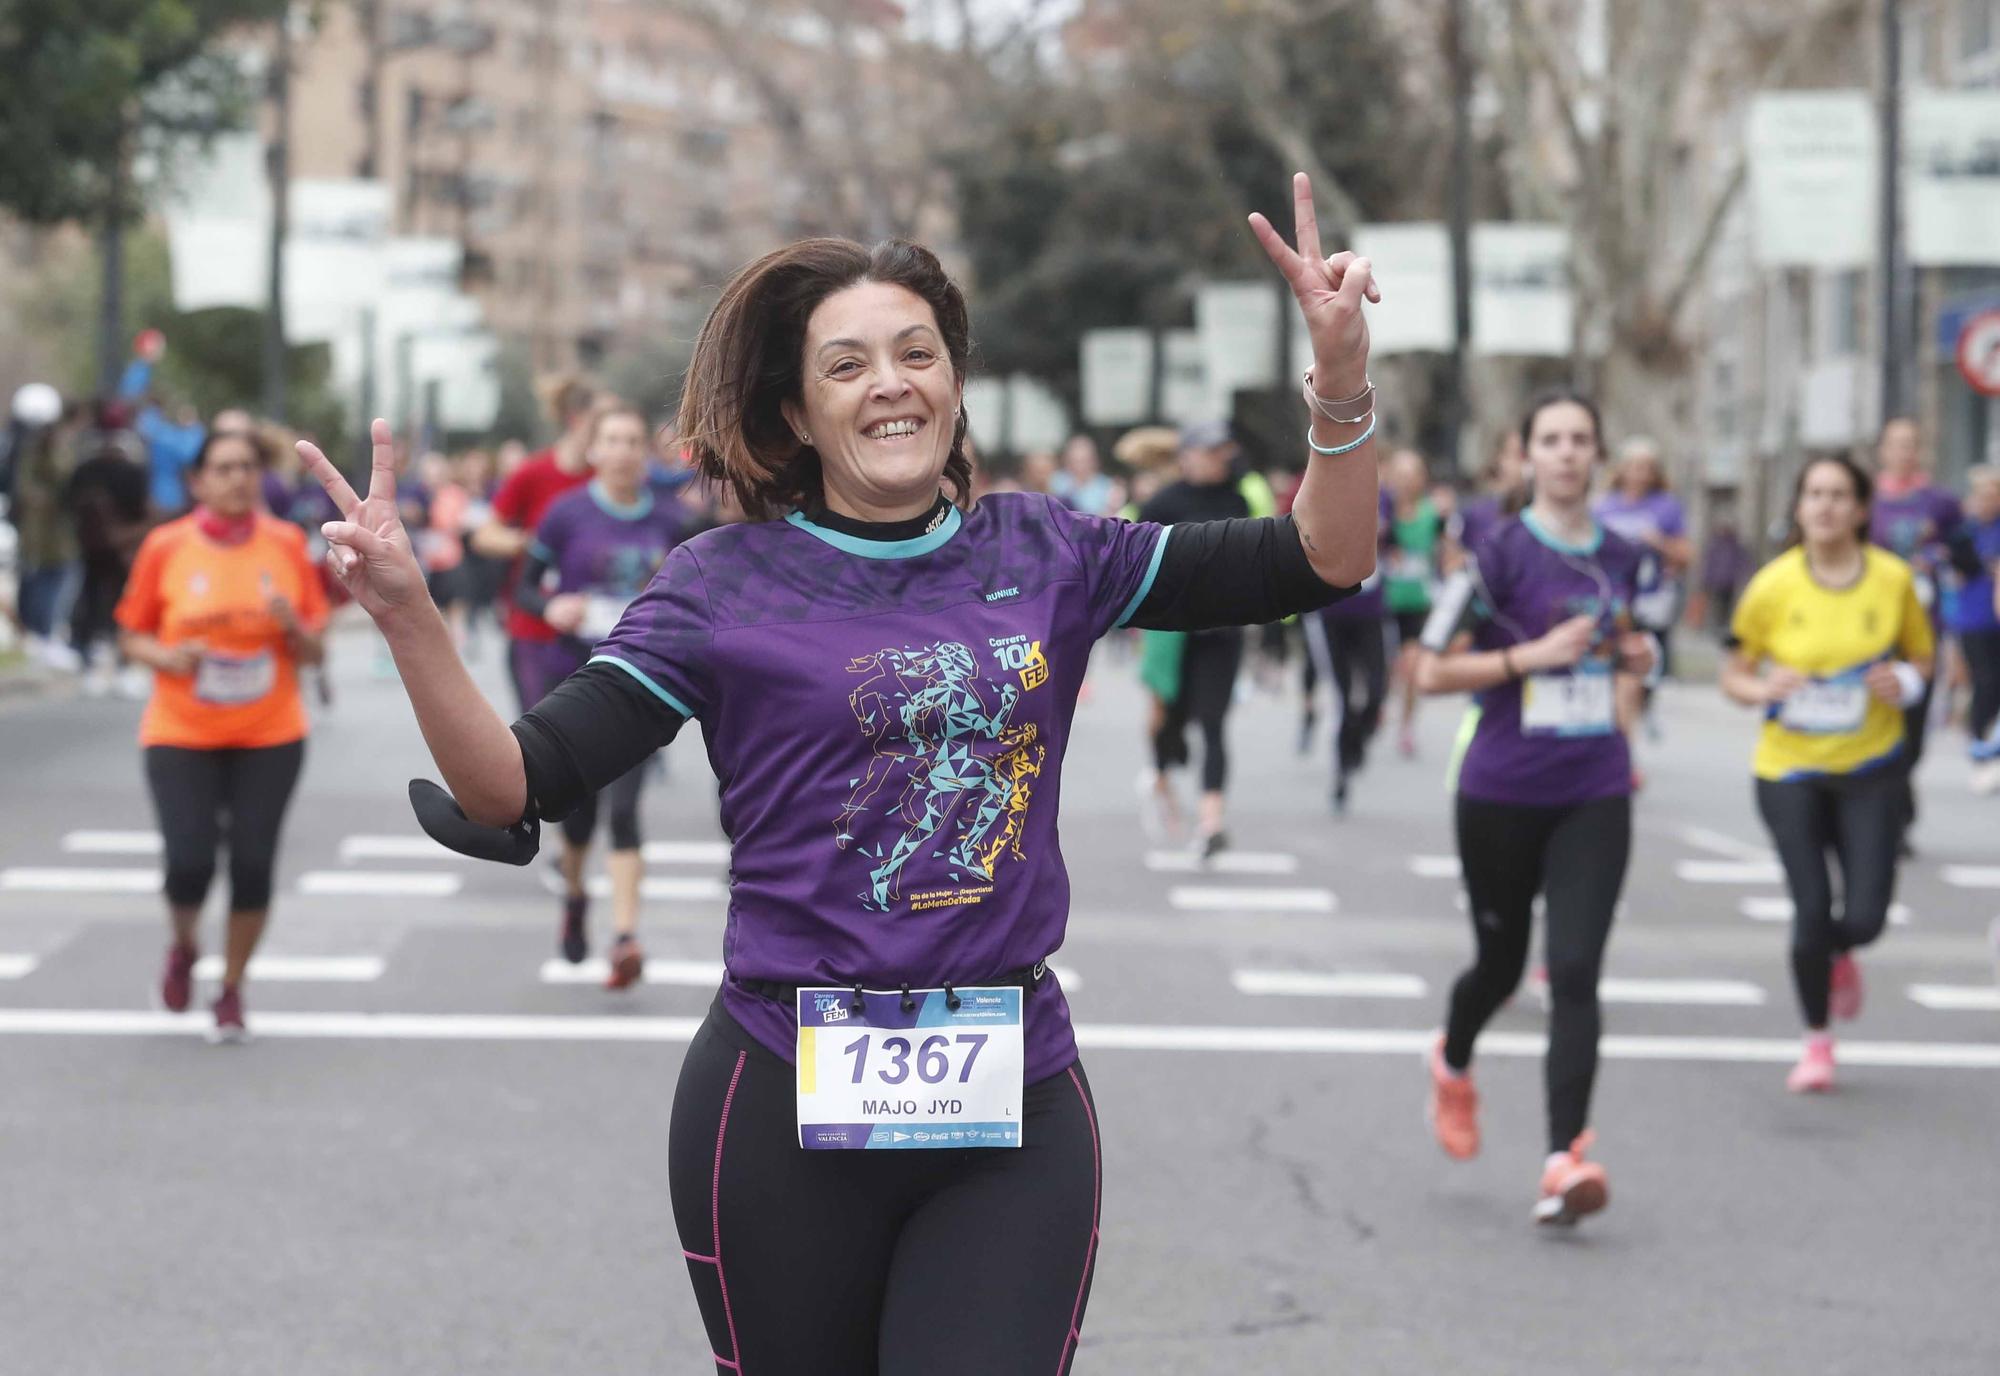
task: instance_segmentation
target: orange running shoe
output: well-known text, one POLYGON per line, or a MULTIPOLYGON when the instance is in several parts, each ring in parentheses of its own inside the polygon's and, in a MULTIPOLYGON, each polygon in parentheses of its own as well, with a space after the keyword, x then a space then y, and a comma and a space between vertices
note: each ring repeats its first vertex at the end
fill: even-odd
POLYGON ((1534 1210, 1535 1221, 1541 1225, 1573 1226, 1583 1217, 1603 1209, 1609 1198, 1607 1175, 1602 1166, 1584 1159, 1584 1155, 1594 1140, 1594 1133, 1587 1130, 1574 1141, 1569 1149, 1552 1155, 1545 1167, 1540 1186, 1540 1196, 1534 1210))
POLYGON ((615 941, 609 954, 609 970, 605 988, 612 990, 623 990, 638 982, 643 976, 644 954, 635 938, 629 935, 619 935, 615 941))
POLYGON ((1480 1145, 1478 1121, 1478 1095, 1469 1071, 1455 1074, 1448 1066, 1443 1057, 1444 1038, 1440 1035, 1427 1059, 1432 1084, 1427 1106, 1427 1118, 1439 1144, 1446 1154, 1456 1160, 1468 1160, 1477 1155, 1480 1145))

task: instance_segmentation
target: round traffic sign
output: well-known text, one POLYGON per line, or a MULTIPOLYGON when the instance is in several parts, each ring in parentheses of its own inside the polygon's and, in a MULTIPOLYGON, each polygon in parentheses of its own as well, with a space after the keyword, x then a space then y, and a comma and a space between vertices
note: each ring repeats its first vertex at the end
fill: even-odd
POLYGON ((1964 378, 1976 391, 1986 396, 2000 396, 2000 310, 1989 310, 1978 313, 1967 320, 1960 334, 1957 350, 1957 365, 1964 378))

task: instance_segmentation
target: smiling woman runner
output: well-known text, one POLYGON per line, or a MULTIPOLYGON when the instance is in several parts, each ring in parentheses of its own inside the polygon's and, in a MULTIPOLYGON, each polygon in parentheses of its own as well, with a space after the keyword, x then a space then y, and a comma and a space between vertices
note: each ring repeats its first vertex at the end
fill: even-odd
POLYGON ((1794 495, 1792 546, 1753 576, 1736 608, 1721 686, 1734 701, 1764 710, 1765 719, 1754 760, 1756 799, 1787 878, 1794 907, 1791 963, 1807 1033, 1802 1056, 1787 1078, 1792 1092, 1822 1092, 1834 1086, 1834 1053, 1828 1015, 1851 1019, 1860 1013, 1863 982, 1853 952, 1881 935, 1893 896, 1903 807, 1903 757, 1910 748, 1903 711, 1924 697, 1934 650, 1932 629, 1909 563, 1868 542, 1872 488, 1867 473, 1845 458, 1822 458, 1801 470, 1794 495), (1835 919, 1828 856, 1837 858, 1842 878, 1839 920, 1835 919))
POLYGON ((230 889, 224 973, 213 1009, 213 1040, 238 1041, 247 1036, 241 991, 249 962, 265 930, 282 821, 302 767, 309 724, 298 683, 298 666, 319 662, 328 606, 300 529, 259 510, 261 476, 268 468, 261 439, 239 431, 211 431, 187 471, 198 504, 192 513, 153 530, 142 543, 116 614, 124 654, 154 671, 153 691, 140 727, 147 776, 164 838, 166 896, 173 931, 159 990, 164 1007, 183 1012, 191 1000, 199 917, 221 847, 228 852, 230 889))
POLYGON ((1603 450, 1598 410, 1585 397, 1559 390, 1535 398, 1521 426, 1534 497, 1520 515, 1486 536, 1443 590, 1423 636, 1417 680, 1425 692, 1470 691, 1478 697, 1476 724, 1458 772, 1455 811, 1457 840, 1475 943, 1475 961, 1453 985, 1444 1033, 1430 1057, 1432 1127, 1446 1154, 1464 1160, 1478 1152, 1477 1098, 1470 1071, 1476 1037, 1520 982, 1530 943, 1534 899, 1544 897, 1551 1018, 1545 1069, 1548 1149, 1534 1215, 1538 1223, 1570 1225, 1609 1201, 1604 1168, 1584 1159, 1600 1029, 1598 980, 1630 850, 1633 773, 1627 738, 1641 677, 1655 661, 1653 640, 1633 630, 1630 607, 1653 577, 1650 555, 1600 526, 1588 509, 1591 473, 1603 450))
POLYGON ((698 338, 679 419, 702 475, 730 487, 753 519, 681 543, 588 664, 510 728, 491 712, 454 653, 396 520, 386 428, 365 502, 313 450, 307 457, 348 515, 326 529, 338 572, 387 637, 434 757, 457 801, 415 785, 430 827, 471 852, 524 862, 537 831, 698 718, 719 782, 732 871, 723 989, 684 1057, 667 1152, 675 1216, 718 1369, 755 1376, 802 1372, 1064 1372, 1073 1358, 1095 1259, 1101 1162, 1096 1120, 1062 992, 1043 962, 1065 936, 1068 887, 1056 828, 1061 765, 1091 643, 1119 624, 1184 630, 1267 621, 1328 602, 1372 571, 1377 501, 1363 298, 1374 296, 1366 260, 1320 253, 1307 180, 1297 178, 1298 252, 1256 216, 1252 227, 1293 288, 1315 351, 1317 453, 1291 517, 1159 526, 1078 515, 1041 494, 993 495, 968 511, 962 394, 971 337, 963 298, 928 249, 806 240, 761 258, 731 280, 698 338))

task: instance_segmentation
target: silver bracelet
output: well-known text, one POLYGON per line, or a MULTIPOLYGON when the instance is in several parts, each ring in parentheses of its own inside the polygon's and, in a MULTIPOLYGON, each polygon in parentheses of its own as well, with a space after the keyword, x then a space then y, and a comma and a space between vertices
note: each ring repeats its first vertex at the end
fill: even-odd
POLYGON ((1350 397, 1335 399, 1318 396, 1313 387, 1313 369, 1307 369, 1304 376, 1303 394, 1310 411, 1326 420, 1340 424, 1357 424, 1366 420, 1373 411, 1373 396, 1375 389, 1371 379, 1365 379, 1366 384, 1362 390, 1350 397), (1369 403, 1366 409, 1354 416, 1339 415, 1333 408, 1343 408, 1360 404, 1365 401, 1369 403))

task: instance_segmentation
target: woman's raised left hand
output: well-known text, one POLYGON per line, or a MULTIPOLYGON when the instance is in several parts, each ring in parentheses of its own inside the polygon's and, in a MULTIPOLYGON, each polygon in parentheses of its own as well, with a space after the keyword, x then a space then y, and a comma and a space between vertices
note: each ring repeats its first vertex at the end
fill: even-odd
POLYGON ((1294 174, 1296 248, 1287 244, 1264 216, 1253 212, 1248 219, 1260 243, 1291 286, 1310 335, 1314 359, 1315 390, 1322 396, 1341 397, 1359 392, 1366 383, 1369 339, 1362 301, 1381 301, 1369 261, 1348 250, 1322 257, 1310 180, 1305 173, 1294 174))

